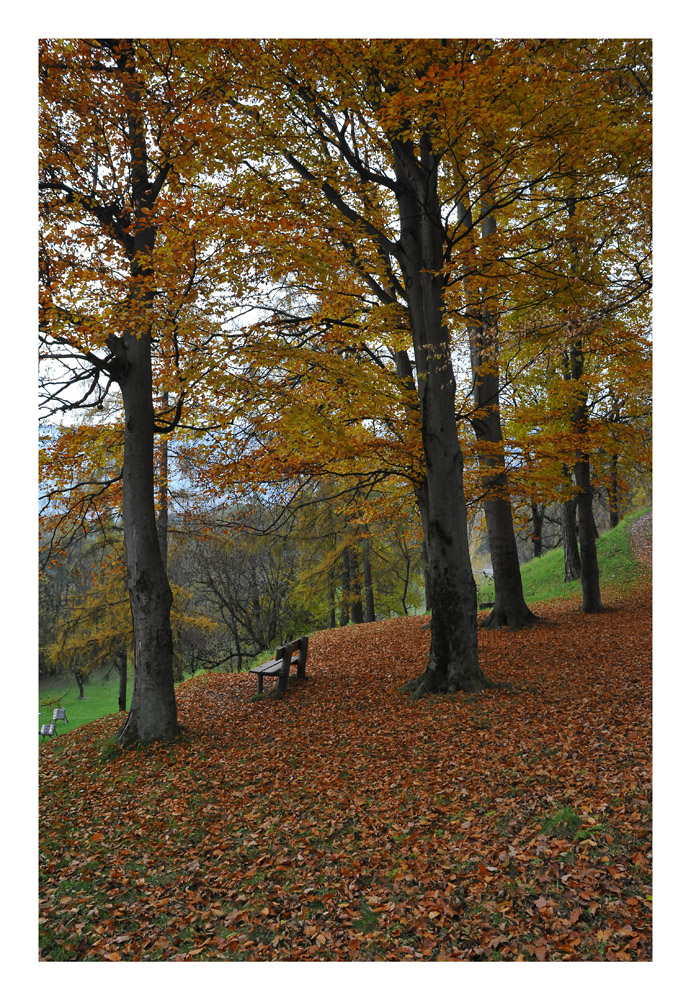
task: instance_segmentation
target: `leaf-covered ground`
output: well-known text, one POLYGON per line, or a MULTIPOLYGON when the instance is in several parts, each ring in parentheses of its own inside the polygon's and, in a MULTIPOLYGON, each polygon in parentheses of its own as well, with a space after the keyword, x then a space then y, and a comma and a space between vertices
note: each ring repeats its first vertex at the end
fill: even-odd
POLYGON ((651 954, 651 613, 649 589, 611 599, 604 614, 585 617, 573 603, 535 609, 548 617, 524 633, 481 632, 481 665, 491 679, 512 682, 513 690, 410 702, 400 686, 423 669, 430 636, 421 618, 398 619, 319 633, 311 638, 307 680, 292 680, 285 700, 252 700, 257 684, 249 675, 207 675, 187 682, 178 689, 179 717, 186 730, 182 744, 103 757, 104 742, 119 722, 114 715, 57 738, 40 749, 40 946, 43 960, 650 960, 651 954))

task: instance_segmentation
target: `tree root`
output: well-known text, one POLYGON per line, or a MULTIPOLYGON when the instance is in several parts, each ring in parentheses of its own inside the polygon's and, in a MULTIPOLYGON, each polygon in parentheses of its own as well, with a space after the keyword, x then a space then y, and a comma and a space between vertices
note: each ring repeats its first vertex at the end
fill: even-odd
POLYGON ((515 631, 530 626, 535 622, 541 620, 540 616, 536 615, 526 606, 523 611, 518 613, 510 612, 505 612, 495 606, 487 619, 480 623, 480 627, 487 629, 494 629, 506 627, 511 631, 515 631))
POLYGON ((484 690, 511 689, 512 685, 508 682, 495 682, 483 677, 468 678, 467 682, 453 683, 443 686, 435 682, 432 674, 426 672, 421 675, 408 681, 403 685, 402 690, 410 696, 410 700, 414 702, 428 695, 453 695, 458 693, 467 694, 477 694, 484 690))

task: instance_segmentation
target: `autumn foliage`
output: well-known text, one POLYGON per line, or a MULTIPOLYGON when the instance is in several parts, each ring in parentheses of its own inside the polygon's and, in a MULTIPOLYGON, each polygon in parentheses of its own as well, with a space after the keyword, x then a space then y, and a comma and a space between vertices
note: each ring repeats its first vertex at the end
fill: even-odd
POLYGON ((592 960, 638 961, 651 959, 650 590, 646 585, 635 596, 609 594, 605 613, 589 620, 569 602, 536 608, 545 617, 528 632, 480 632, 480 660, 512 688, 410 702, 400 688, 424 663, 430 641, 424 618, 410 617, 321 632, 311 638, 306 682, 291 681, 286 699, 255 701, 255 679, 247 675, 202 675, 177 688, 183 742, 103 755, 104 740, 116 730, 116 717, 106 718, 44 745, 41 751, 41 955, 46 960, 592 960))

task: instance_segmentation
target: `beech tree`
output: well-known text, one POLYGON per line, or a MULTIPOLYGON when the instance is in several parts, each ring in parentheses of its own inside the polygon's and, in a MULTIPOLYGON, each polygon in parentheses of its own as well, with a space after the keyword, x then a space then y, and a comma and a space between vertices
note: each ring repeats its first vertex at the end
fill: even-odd
POLYGON ((41 151, 40 324, 43 351, 45 403, 49 413, 87 406, 99 409, 114 387, 119 391, 122 408, 122 511, 136 662, 132 709, 119 737, 122 742, 174 738, 178 732, 173 680, 173 654, 170 615, 172 596, 159 544, 154 507, 154 435, 170 433, 179 423, 187 396, 199 378, 199 364, 208 365, 209 325, 214 330, 210 297, 200 310, 200 294, 212 268, 210 219, 214 222, 213 238, 218 240, 222 209, 213 186, 200 182, 213 171, 214 49, 203 43, 101 39, 40 43, 41 151), (154 403, 169 391, 170 407, 155 414, 154 403), (202 310, 208 327, 199 328, 202 310))

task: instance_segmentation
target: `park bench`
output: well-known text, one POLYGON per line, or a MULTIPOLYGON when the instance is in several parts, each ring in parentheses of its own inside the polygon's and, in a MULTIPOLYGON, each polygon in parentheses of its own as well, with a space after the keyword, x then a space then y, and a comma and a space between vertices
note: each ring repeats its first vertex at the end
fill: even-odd
POLYGON ((54 723, 60 720, 64 721, 68 723, 69 721, 66 715, 66 710, 63 708, 55 708, 53 712, 52 721, 54 723))
POLYGON ((271 676, 278 676, 278 690, 281 694, 286 690, 289 672, 292 664, 296 665, 298 678, 304 678, 306 665, 308 641, 308 637, 304 636, 279 648, 276 653, 275 658, 250 669, 250 672, 257 674, 258 684, 258 694, 262 694, 264 677, 271 676))
POLYGON ((41 726, 39 735, 43 738, 47 736, 51 737, 55 735, 55 722, 47 723, 41 726))

